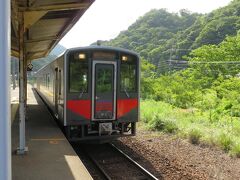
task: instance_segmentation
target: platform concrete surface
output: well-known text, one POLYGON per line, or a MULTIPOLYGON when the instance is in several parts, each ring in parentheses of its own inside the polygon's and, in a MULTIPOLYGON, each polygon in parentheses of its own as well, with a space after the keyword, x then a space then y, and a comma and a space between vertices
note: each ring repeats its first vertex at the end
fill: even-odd
POLYGON ((16 118, 13 123, 12 128, 12 148, 13 152, 12 157, 12 179, 15 180, 87 180, 92 178, 87 170, 59 128, 54 120, 51 116, 46 107, 35 91, 32 90, 31 85, 28 88, 28 102, 27 109, 26 132, 26 144, 29 150, 26 155, 16 155, 15 151, 17 148, 19 143, 18 116, 16 118))

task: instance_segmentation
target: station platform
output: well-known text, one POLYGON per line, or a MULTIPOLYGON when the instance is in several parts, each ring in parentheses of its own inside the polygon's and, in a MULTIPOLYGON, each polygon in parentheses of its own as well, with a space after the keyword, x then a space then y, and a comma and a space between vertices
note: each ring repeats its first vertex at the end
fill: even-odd
POLYGON ((83 180, 93 179, 63 134, 50 114, 47 108, 38 95, 32 88, 30 84, 28 87, 28 103, 27 107, 26 130, 26 144, 29 150, 25 155, 16 155, 15 152, 18 146, 19 142, 19 135, 18 114, 12 124, 12 151, 13 149, 12 158, 12 179, 15 180, 83 180))

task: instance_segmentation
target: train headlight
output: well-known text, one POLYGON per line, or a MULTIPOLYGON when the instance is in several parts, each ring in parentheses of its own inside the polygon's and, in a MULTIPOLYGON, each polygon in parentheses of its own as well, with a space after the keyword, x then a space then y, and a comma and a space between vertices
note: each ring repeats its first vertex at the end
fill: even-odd
POLYGON ((79 55, 79 59, 82 60, 86 58, 86 55, 84 53, 80 53, 79 55))
POLYGON ((126 56, 122 56, 122 61, 127 61, 128 59, 128 57, 126 56))

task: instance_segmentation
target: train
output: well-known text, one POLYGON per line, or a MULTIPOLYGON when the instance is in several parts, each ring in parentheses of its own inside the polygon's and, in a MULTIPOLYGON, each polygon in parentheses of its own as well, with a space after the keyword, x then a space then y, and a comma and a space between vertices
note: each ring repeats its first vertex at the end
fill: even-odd
POLYGON ((139 119, 140 113, 140 59, 137 53, 125 49, 96 45, 98 46, 91 46, 74 48, 66 50, 62 55, 57 58, 52 62, 45 66, 35 73, 36 82, 34 88, 50 109, 59 123, 63 127, 66 136, 69 141, 86 141, 97 140, 108 141, 119 137, 128 136, 132 136, 136 134, 136 124, 139 119))

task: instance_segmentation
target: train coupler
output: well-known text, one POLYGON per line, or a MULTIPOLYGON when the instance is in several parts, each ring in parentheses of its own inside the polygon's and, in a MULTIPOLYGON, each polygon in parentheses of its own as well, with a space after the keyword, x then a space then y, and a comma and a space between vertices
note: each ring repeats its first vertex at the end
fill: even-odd
POLYGON ((104 135, 102 134, 107 135, 105 134, 110 135, 111 135, 113 131, 112 127, 112 123, 99 123, 99 136, 104 135))

